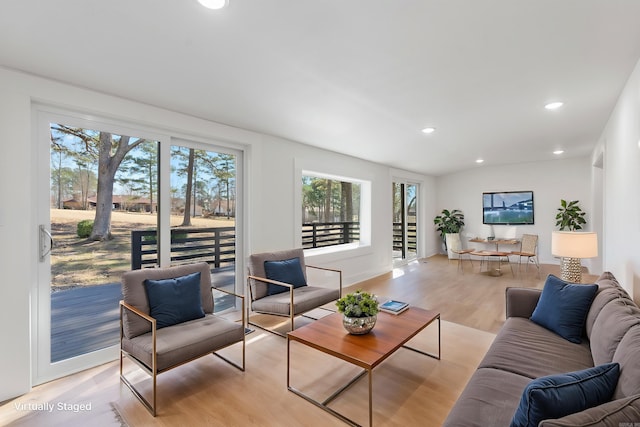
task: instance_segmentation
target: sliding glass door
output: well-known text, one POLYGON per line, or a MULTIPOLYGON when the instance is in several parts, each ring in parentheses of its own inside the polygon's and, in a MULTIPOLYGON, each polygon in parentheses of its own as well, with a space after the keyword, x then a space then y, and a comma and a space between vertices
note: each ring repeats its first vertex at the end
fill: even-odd
MULTIPOLYGON (((36 214, 39 237, 37 266, 38 280, 33 299, 34 348, 37 355, 34 365, 34 385, 117 358, 119 334, 119 302, 122 298, 120 280, 122 273, 128 270, 203 261, 211 266, 214 285, 242 293, 242 285, 236 282, 236 270, 241 268, 236 261, 239 180, 237 176, 242 158, 241 152, 221 148, 209 143, 186 141, 132 127, 36 107, 38 169, 37 191, 40 208, 36 214)), ((227 301, 217 301, 216 311, 233 307, 233 300, 227 301)))
POLYGON ((394 263, 398 264, 410 261, 417 258, 418 238, 417 227, 418 185, 404 182, 393 182, 392 186, 393 214, 393 257, 394 263))

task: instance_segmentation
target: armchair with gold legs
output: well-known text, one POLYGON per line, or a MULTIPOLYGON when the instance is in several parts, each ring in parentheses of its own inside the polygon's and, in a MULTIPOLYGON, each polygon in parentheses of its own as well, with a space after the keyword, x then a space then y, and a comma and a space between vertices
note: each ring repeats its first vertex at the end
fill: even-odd
POLYGON ((204 262, 165 268, 148 268, 126 272, 122 277, 123 299, 120 303, 120 379, 155 417, 157 412, 157 375, 200 357, 212 354, 217 356, 240 370, 245 371, 245 316, 244 297, 212 286, 209 264, 204 262), (240 299, 241 321, 214 313, 213 291, 228 294, 240 299), (125 375, 124 362, 128 359, 151 376, 151 398, 145 397, 138 386, 125 375), (233 362, 215 352, 235 344, 241 345, 241 362, 233 362))
POLYGON ((285 317, 289 318, 290 330, 295 329, 294 318, 338 299, 342 296, 342 272, 339 270, 306 265, 303 248, 273 252, 261 253, 250 255, 248 262, 248 285, 250 296, 250 302, 247 308, 248 323, 284 337, 285 333, 264 326, 251 320, 249 310, 262 314, 285 317), (312 286, 307 283, 307 268, 321 270, 337 278, 336 284, 332 286, 312 286))

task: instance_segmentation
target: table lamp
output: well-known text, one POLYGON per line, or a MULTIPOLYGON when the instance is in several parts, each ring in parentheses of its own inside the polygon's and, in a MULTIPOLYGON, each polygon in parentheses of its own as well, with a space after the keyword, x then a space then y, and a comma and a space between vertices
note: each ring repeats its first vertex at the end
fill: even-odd
POLYGON ((597 238, 596 232, 578 232, 554 231, 552 234, 552 255, 561 258, 561 276, 562 280, 575 283, 581 283, 582 278, 581 259, 586 258, 598 257, 597 238))

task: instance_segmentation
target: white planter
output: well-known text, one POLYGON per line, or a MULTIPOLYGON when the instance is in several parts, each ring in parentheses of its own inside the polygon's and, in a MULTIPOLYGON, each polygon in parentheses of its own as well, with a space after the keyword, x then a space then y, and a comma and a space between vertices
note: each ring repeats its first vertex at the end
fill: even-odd
POLYGON ((460 233, 446 233, 445 236, 447 252, 448 259, 458 259, 459 255, 450 251, 453 249, 460 249, 461 245, 460 238, 460 233))

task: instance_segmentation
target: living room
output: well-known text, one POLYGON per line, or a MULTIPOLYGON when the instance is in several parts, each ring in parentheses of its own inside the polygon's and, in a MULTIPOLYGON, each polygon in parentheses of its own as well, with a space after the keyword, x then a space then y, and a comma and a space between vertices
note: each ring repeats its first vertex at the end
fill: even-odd
MULTIPOLYGON (((561 199, 579 200, 587 213, 588 229, 599 234, 599 257, 584 263, 593 272, 612 271, 637 302, 640 291, 640 257, 634 243, 640 238, 639 202, 635 196, 640 178, 640 54, 639 37, 630 37, 618 46, 607 46, 603 49, 620 49, 633 58, 626 73, 607 83, 616 94, 609 105, 599 106, 601 126, 597 135, 586 137, 589 148, 578 156, 553 157, 532 161, 524 149, 515 147, 512 151, 525 153, 512 163, 492 163, 488 155, 483 165, 471 164, 466 169, 440 174, 432 174, 401 166, 366 160, 366 146, 361 149, 363 158, 309 145, 292 137, 274 135, 187 113, 184 101, 177 97, 174 105, 158 107, 148 100, 124 96, 105 82, 67 82, 45 71, 54 62, 42 64, 40 70, 30 71, 27 64, 14 64, 20 56, 17 49, 28 49, 29 42, 20 47, 22 32, 3 37, 3 53, 0 57, 0 85, 3 94, 0 100, 0 138, 3 142, 1 193, 9 202, 0 207, 1 264, 5 279, 0 291, 3 308, 1 317, 3 342, 10 350, 0 356, 1 375, 0 402, 28 392, 34 385, 34 338, 38 306, 34 300, 39 278, 37 230, 43 190, 36 165, 42 162, 33 122, 40 111, 52 110, 56 113, 91 117, 145 129, 157 135, 190 139, 203 143, 227 144, 245 153, 245 201, 244 235, 239 247, 244 256, 257 252, 294 247, 299 240, 299 208, 298 176, 304 169, 371 182, 370 244, 347 252, 312 256, 314 264, 343 269, 346 284, 352 284, 389 272, 392 268, 392 246, 390 187, 395 178, 419 183, 421 200, 419 219, 422 229, 418 252, 422 258, 441 252, 441 244, 432 226, 432 218, 443 208, 463 210, 466 220, 464 238, 488 235, 481 218, 481 196, 484 191, 531 190, 535 199, 535 225, 514 227, 495 226, 495 236, 510 237, 532 232, 540 236, 539 253, 541 263, 557 265, 558 261, 551 254, 551 231, 555 229, 555 213, 561 199), (9 49, 8 40, 18 40, 9 49)), ((626 6, 632 10, 625 15, 636 16, 637 7, 617 2, 613 8, 623 15, 626 6)), ((533 146, 526 136, 515 134, 513 139, 533 146)), ((2 17, 3 22, 13 19, 9 12, 2 17)), ((612 31, 616 23, 605 28, 612 31)))

